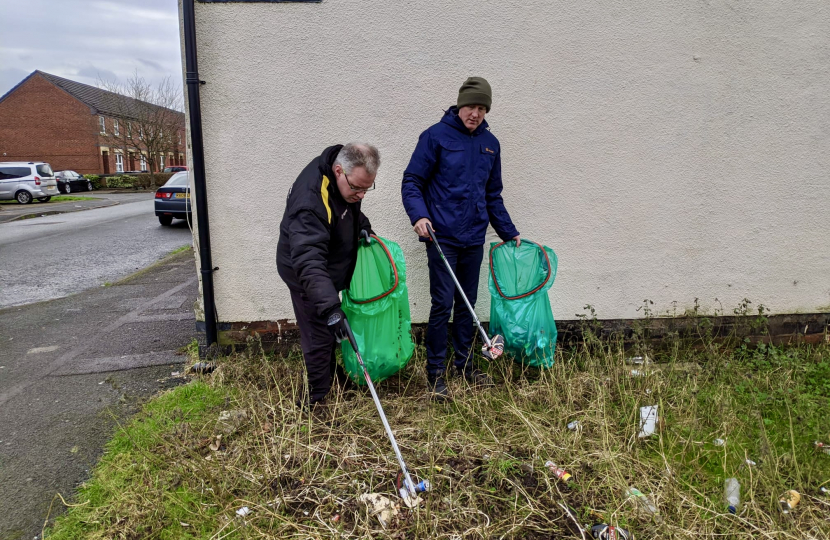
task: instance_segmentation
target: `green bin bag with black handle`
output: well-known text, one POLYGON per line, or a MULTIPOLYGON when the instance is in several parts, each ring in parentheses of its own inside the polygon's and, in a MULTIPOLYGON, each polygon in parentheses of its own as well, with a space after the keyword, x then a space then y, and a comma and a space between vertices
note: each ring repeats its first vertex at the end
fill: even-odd
MULTIPOLYGON (((381 381, 400 371, 409 361, 415 349, 411 333, 411 320, 406 279, 406 268, 403 253, 399 245, 384 238, 373 236, 371 243, 360 242, 355 270, 349 288, 343 292, 342 308, 354 333, 363 361, 373 382, 381 381)), ((364 374, 348 341, 342 341, 342 349, 345 369, 353 381, 361 385, 366 385, 364 374)))
POLYGON ((490 333, 502 335, 505 341, 505 351, 513 355, 516 361, 534 367, 550 368, 553 364, 557 333, 548 295, 556 275, 558 260, 552 249, 527 240, 522 240, 520 247, 516 247, 516 241, 491 244, 489 255, 490 264, 489 287, 491 298, 490 333))

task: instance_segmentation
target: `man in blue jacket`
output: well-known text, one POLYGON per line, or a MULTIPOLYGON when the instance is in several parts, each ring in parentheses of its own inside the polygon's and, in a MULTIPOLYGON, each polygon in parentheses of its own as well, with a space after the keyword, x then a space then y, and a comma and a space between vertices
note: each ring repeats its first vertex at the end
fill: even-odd
MULTIPOLYGON (((489 83, 481 77, 469 77, 460 88, 456 105, 446 111, 441 121, 422 133, 403 177, 402 188, 403 203, 416 233, 424 240, 429 238, 427 225, 431 226, 471 305, 475 306, 487 227, 489 222, 503 241, 514 239, 520 244, 519 233, 513 224, 503 202, 500 150, 499 140, 491 134, 484 118, 492 104, 492 92, 489 83)), ((452 333, 455 371, 473 385, 491 385, 492 381, 489 376, 474 367, 471 356, 474 333, 473 320, 462 300, 455 292, 455 286, 434 245, 426 241, 432 302, 426 338, 428 383, 434 398, 442 401, 449 398, 445 379, 448 325, 451 312, 454 320, 452 333)))

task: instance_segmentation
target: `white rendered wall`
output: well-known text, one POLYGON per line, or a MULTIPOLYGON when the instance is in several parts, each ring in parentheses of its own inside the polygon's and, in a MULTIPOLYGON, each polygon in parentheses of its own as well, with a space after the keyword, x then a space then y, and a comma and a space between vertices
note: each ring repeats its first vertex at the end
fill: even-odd
MULTIPOLYGON (((572 319, 590 303, 602 319, 640 317, 643 299, 651 299, 659 312, 690 307, 697 297, 705 309, 732 309, 745 297, 778 313, 830 311, 830 4, 826 0, 741 2, 730 0, 670 2, 510 0, 325 0, 320 4, 282 3, 196 4, 201 90, 211 233, 218 313, 222 321, 293 320, 290 298, 275 269, 275 249, 287 190, 302 168, 328 145, 360 140, 377 144, 383 157, 376 190, 367 196, 363 207, 378 233, 401 244, 407 257, 413 322, 425 322, 429 304, 426 258, 400 202, 400 181, 418 137, 455 101, 459 85, 470 75, 486 76, 494 90, 493 109, 486 119, 501 142, 506 205, 523 236, 554 248, 560 259, 559 274, 549 296, 557 319, 572 319)), ((478 312, 487 320, 489 308, 485 263, 482 267, 478 312)))

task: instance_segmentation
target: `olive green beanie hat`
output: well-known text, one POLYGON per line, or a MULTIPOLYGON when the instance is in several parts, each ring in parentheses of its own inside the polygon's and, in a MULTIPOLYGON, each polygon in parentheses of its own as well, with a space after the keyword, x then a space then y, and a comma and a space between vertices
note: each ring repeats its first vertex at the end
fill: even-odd
POLYGON ((488 113, 492 103, 492 91, 489 83, 483 77, 469 77, 459 89, 457 104, 458 108, 470 105, 484 105, 488 113))

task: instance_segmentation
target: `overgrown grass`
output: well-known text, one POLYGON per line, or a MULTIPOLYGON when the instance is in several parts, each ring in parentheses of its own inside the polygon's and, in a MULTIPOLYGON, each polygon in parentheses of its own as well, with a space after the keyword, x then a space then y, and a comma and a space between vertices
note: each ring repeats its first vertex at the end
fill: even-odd
POLYGON ((827 345, 784 348, 747 344, 726 349, 705 341, 651 354, 655 363, 644 367, 626 365, 622 343, 587 342, 558 354, 554 368, 542 372, 503 360, 488 367, 499 386, 476 391, 459 379, 451 379, 452 404, 433 404, 426 398, 423 349, 399 375, 378 385, 382 403, 413 475, 432 481, 433 489, 415 511, 404 507, 386 530, 357 498, 365 492, 379 492, 398 502, 394 485, 398 466, 370 396, 363 391, 335 392, 330 402, 306 416, 293 405, 303 389, 302 359, 296 352, 284 357, 267 356, 254 344, 244 353, 220 359, 218 371, 151 402, 145 413, 114 439, 91 481, 82 488, 73 506, 46 538, 538 538, 581 537, 559 504, 572 506, 583 525, 604 522, 629 528, 638 538, 830 538, 830 498, 819 489, 830 484, 830 455, 816 452, 814 440, 830 441, 830 349, 827 345), (216 442, 218 413, 230 409, 244 410, 248 416, 237 431, 216 442), (639 406, 659 405, 658 433, 638 439, 639 406), (727 513, 722 497, 725 478, 740 479, 742 504, 737 516, 727 513), (643 513, 624 495, 629 486, 637 487, 659 507, 659 520, 643 513), (570 490, 542 466, 550 458, 573 474, 577 484, 570 490), (789 488, 801 492, 802 501, 788 516, 779 512, 778 497, 789 488), (244 505, 252 512, 242 519, 235 512, 244 505), (646 377, 631 376, 632 367, 647 372, 646 377), (582 425, 574 431, 565 426, 575 419, 582 425))

